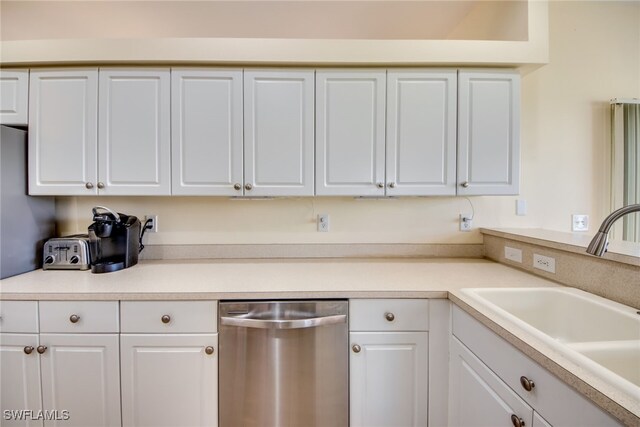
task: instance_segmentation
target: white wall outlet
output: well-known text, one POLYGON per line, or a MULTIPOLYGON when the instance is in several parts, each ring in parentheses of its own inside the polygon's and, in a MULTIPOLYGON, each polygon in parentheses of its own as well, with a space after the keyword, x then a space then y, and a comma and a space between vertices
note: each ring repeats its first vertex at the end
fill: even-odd
POLYGON ((158 231, 158 215, 156 214, 147 214, 149 215, 145 215, 144 220, 142 226, 143 228, 148 219, 152 221, 149 225, 152 227, 148 229, 147 228, 146 232, 154 232, 154 233, 158 231))
POLYGON ((317 231, 320 232, 328 232, 329 230, 329 214, 318 214, 317 217, 317 231))
POLYGON ((472 230, 472 215, 468 214, 460 214, 460 217, 459 230, 464 232, 468 232, 472 230))
POLYGON ((588 215, 580 214, 573 214, 572 217, 572 231, 588 231, 589 219, 588 215))
POLYGON ((525 200, 520 199, 516 200, 516 215, 521 216, 525 216, 527 213, 527 204, 526 200, 525 200))
POLYGON ((533 258, 533 267, 551 273, 555 273, 555 258, 545 256, 534 253, 533 258))
POLYGON ((504 248, 504 253, 505 259, 519 263, 522 263, 522 250, 513 248, 506 246, 504 248))

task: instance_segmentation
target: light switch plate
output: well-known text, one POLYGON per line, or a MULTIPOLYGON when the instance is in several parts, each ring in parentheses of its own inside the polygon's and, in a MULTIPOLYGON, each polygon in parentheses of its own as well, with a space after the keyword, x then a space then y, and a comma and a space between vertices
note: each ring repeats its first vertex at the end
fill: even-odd
POLYGON ((505 259, 515 262, 522 263, 522 250, 506 246, 504 248, 504 253, 505 259))
POLYGON ((527 204, 526 200, 521 199, 517 199, 519 200, 516 200, 516 215, 521 216, 525 216, 527 213, 527 204))

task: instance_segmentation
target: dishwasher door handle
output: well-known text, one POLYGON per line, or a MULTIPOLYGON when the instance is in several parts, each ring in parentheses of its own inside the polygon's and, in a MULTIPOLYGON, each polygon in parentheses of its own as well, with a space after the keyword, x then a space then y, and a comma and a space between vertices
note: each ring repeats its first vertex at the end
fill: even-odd
POLYGON ((308 328, 341 323, 346 323, 347 319, 347 315, 342 314, 340 315, 332 315, 305 319, 285 320, 268 320, 239 317, 220 317, 221 323, 222 325, 242 327, 252 328, 273 329, 295 329, 308 328))

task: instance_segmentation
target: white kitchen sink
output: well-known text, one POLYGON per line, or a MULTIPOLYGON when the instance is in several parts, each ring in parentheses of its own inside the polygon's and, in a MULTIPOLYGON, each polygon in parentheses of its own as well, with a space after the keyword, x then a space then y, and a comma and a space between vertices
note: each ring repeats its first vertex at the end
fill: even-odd
POLYGON ((583 368, 613 385, 634 395, 640 395, 640 316, 636 309, 572 288, 557 287, 557 288, 464 288, 462 292, 500 316, 513 323, 547 343, 583 368))

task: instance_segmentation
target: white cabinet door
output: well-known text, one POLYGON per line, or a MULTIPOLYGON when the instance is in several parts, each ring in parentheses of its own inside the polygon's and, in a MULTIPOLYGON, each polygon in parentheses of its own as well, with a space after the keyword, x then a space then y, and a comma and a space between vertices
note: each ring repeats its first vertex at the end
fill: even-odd
POLYGON ((97 120, 98 98, 98 69, 60 69, 58 70, 33 70, 30 75, 29 144, 29 195, 97 195, 97 120))
POLYGON ((122 398, 123 426, 175 427, 180 426, 200 427, 217 425, 218 379, 217 371, 218 361, 217 334, 149 335, 121 334, 122 398), (207 354, 207 347, 213 348, 213 354, 207 354))
POLYGON ((519 194, 519 147, 520 75, 513 71, 501 71, 491 72, 480 70, 463 70, 459 71, 458 95, 458 195, 500 195, 519 194))
POLYGON ((316 76, 316 195, 383 196, 385 192, 385 102, 386 71, 368 71, 317 71, 316 76))
POLYGON ((389 71, 387 77, 387 115, 386 166, 387 196, 456 195, 456 169, 457 70, 408 70, 406 71, 389 71))
POLYGON ((350 426, 355 427, 379 426, 384 427, 408 427, 427 426, 428 388, 428 332, 351 332, 350 337, 351 352, 350 357, 350 426))
POLYGON ((171 73, 172 149, 172 195, 242 195, 243 177, 243 123, 242 70, 172 69, 171 73))
POLYGON ((314 192, 314 70, 292 71, 247 70, 244 74, 244 112, 245 196, 312 196, 314 192))
POLYGON ((512 415, 524 421, 524 426, 532 425, 533 417, 533 410, 472 353, 454 337, 452 337, 450 355, 450 383, 449 387, 450 395, 450 415, 449 420, 451 426, 482 427, 504 426, 516 425, 512 421, 512 415))
POLYGON ((28 121, 28 100, 29 70, 27 69, 0 70, 0 124, 21 125, 27 125, 28 121))
POLYGON ((46 426, 50 425, 79 426, 114 426, 121 423, 120 402, 119 359, 119 342, 117 334, 40 334, 40 343, 48 348, 40 355, 42 374, 42 387, 43 409, 51 411, 68 410, 69 420, 59 422, 45 421, 46 426))
POLYGON ((36 413, 42 409, 41 401, 40 368, 38 354, 35 349, 38 345, 38 334, 0 334, 0 414, 2 426, 42 426, 42 420, 31 420, 31 416, 20 411, 31 410, 36 413), (6 419, 8 414, 10 419, 6 419))
POLYGON ((99 87, 99 182, 100 194, 107 195, 171 195, 170 123, 170 69, 101 69, 99 87))

